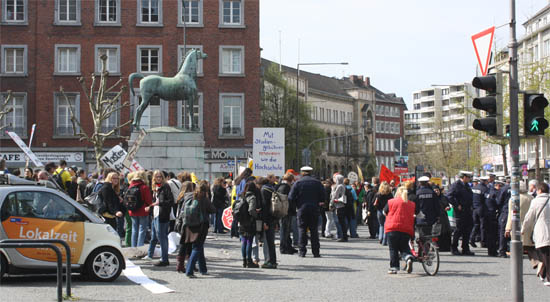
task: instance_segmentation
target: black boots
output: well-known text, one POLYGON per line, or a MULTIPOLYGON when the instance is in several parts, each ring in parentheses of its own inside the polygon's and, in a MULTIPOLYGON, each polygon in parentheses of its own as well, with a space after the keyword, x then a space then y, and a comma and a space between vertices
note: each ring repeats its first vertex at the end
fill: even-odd
POLYGON ((247 263, 247 267, 250 268, 259 268, 259 265, 255 263, 251 260, 248 260, 247 263))
POLYGON ((185 257, 181 256, 177 256, 176 258, 177 262, 176 271, 179 273, 185 273, 185 257))
POLYGON ((246 268, 247 266, 247 260, 245 259, 243 259, 243 268, 246 268))

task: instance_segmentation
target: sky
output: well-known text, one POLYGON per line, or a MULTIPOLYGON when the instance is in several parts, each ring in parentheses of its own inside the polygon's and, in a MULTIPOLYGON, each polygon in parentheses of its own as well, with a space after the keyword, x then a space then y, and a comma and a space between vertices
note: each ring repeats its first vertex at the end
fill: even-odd
MULTIPOLYGON (((407 105, 411 108, 413 91, 428 88, 435 84, 440 85, 457 84, 471 81, 476 74, 477 62, 471 36, 493 26, 503 26, 495 30, 495 42, 498 49, 507 47, 509 38, 510 0, 504 0, 341 0, 260 0, 260 44, 263 58, 295 68, 297 63, 348 62, 347 65, 300 66, 301 70, 338 78, 351 75, 361 75, 370 77, 371 84, 386 93, 392 92, 405 99, 407 105)), ((550 2, 550 0, 516 0, 516 33, 518 41, 525 33, 523 23, 550 2)))

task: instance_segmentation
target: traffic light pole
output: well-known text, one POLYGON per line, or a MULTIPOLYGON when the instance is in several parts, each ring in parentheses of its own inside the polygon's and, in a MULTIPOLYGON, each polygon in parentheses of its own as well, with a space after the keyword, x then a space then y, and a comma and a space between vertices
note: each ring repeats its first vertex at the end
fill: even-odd
POLYGON ((522 244, 520 238, 520 219, 519 180, 520 176, 519 167, 519 138, 518 99, 519 87, 518 83, 517 56, 516 24, 515 9, 515 0, 510 0, 510 9, 511 17, 509 25, 510 26, 509 57, 509 68, 510 72, 509 76, 510 104, 510 124, 511 136, 510 145, 512 161, 511 189, 512 219, 512 227, 510 248, 511 256, 511 279, 512 301, 524 301, 523 285, 522 250, 522 244))

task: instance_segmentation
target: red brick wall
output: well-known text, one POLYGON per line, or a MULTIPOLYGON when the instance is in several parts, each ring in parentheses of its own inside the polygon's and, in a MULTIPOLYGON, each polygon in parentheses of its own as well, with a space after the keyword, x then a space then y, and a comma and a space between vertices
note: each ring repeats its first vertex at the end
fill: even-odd
MULTIPOLYGON (((81 44, 81 74, 90 83, 89 75, 94 71, 95 56, 95 44, 119 44, 121 51, 121 71, 124 78, 123 85, 128 85, 127 76, 136 70, 136 45, 162 45, 162 68, 164 76, 173 76, 177 69, 177 46, 183 44, 183 27, 177 27, 177 1, 163 0, 163 27, 137 27, 137 0, 121 0, 121 27, 105 27, 93 26, 95 1, 83 0, 81 4, 81 26, 54 26, 54 0, 44 1, 28 0, 28 26, 0 26, 0 44, 26 44, 28 48, 28 77, 0 77, 0 91, 27 92, 27 129, 34 123, 38 123, 34 146, 41 146, 44 142, 49 147, 82 146, 86 145, 74 139, 53 139, 53 94, 61 85, 69 92, 80 92, 81 122, 86 129, 91 129, 92 123, 87 101, 75 76, 54 76, 55 44, 81 44)), ((259 0, 245 0, 245 28, 229 29, 218 29, 219 17, 219 0, 205 0, 203 4, 203 16, 204 28, 187 28, 187 45, 203 45, 203 50, 209 57, 203 62, 204 76, 197 79, 199 90, 203 92, 203 119, 206 147, 241 147, 252 144, 252 128, 260 126, 260 58, 259 35, 259 0), (245 93, 245 139, 230 140, 218 139, 219 127, 219 92, 245 93), (219 45, 245 45, 245 77, 218 77, 219 65, 219 45)), ((170 107, 170 125, 177 125, 176 106, 174 102, 170 107)), ((130 119, 130 112, 127 107, 121 114, 121 121, 130 119)), ((0 138, 0 146, 16 146, 9 140, 0 138)), ((128 90, 123 96, 123 101, 130 101, 130 94, 128 90)), ((109 140, 108 147, 117 144, 121 140, 109 140)), ((119 76, 109 77, 109 83, 117 82, 119 76)), ((121 133, 129 136, 130 128, 126 127, 121 133)), ((136 80, 134 87, 139 85, 136 80)))

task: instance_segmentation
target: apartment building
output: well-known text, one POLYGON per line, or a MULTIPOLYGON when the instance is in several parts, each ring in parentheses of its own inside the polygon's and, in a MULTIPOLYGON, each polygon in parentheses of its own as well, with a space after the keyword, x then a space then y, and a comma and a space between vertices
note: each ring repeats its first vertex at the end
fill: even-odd
MULTIPOLYGON (((227 158, 246 158, 252 151, 252 128, 260 125, 260 86, 259 1, 229 0, 150 0, 146 1, 126 0, 60 0, 42 1, 20 0, 0 0, 1 8, 0 31, 0 92, 3 99, 11 89, 15 97, 10 106, 15 109, 0 122, 27 142, 32 124, 37 124, 32 148, 44 161, 65 159, 71 164, 93 169, 95 163, 93 150, 89 144, 79 141, 73 134, 68 105, 61 95, 58 87, 63 87, 75 105, 77 117, 85 129, 90 130, 92 125, 88 104, 77 78, 100 73, 99 55, 107 54, 108 84, 114 84, 121 76, 126 86, 128 74, 135 72, 150 75, 173 76, 177 71, 186 51, 197 47, 207 54, 208 58, 199 62, 197 83, 199 90, 199 100, 194 106, 193 115, 204 137, 205 161, 215 176, 234 171, 227 164, 227 158)), ((186 129, 188 124, 186 109, 181 102, 157 100, 150 104, 141 121, 141 126, 146 129, 162 126, 168 126, 186 129)), ((135 82, 134 97, 127 88, 120 102, 131 102, 132 106, 112 115, 103 127, 110 129, 130 119, 140 98, 138 83, 135 82)), ((24 158, 20 149, 4 134, 0 134, 0 154, 12 168, 24 166, 24 158)), ((129 126, 122 129, 117 137, 106 140, 105 151, 117 144, 127 145, 125 138, 134 130, 129 126)))

